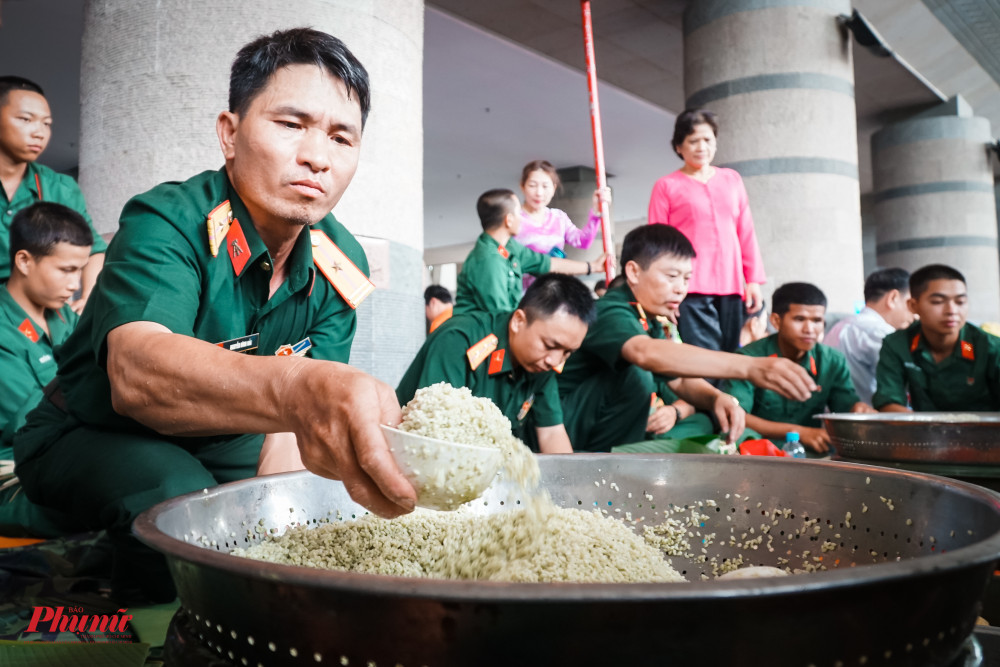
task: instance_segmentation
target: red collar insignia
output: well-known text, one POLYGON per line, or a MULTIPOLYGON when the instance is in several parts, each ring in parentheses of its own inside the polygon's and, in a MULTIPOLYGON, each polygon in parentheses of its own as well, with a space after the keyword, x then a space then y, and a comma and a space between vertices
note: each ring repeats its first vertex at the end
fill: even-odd
POLYGON ((509 258, 509 252, 503 245, 499 245, 497 250, 500 255, 505 259, 509 258))
POLYGON ((247 263, 250 259, 251 253, 245 236, 238 220, 234 219, 225 237, 226 248, 232 262, 234 272, 238 277, 247 263))
POLYGON ((961 341, 961 352, 962 358, 967 360, 974 361, 975 358, 974 353, 974 349, 972 344, 966 341, 961 341))
POLYGON ((29 318, 25 318, 23 322, 18 327, 18 331, 28 338, 31 342, 39 342, 40 336, 29 318))
POLYGON ((505 354, 505 349, 498 349, 491 354, 488 367, 488 374, 491 375, 498 373, 502 370, 505 354))

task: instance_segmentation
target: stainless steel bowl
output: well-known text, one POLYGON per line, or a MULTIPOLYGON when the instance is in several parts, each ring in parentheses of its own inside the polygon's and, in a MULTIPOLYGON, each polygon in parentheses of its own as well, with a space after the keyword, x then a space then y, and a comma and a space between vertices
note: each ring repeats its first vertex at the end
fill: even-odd
POLYGON ((956 413, 934 412, 911 413, 885 413, 869 414, 835 413, 814 415, 822 420, 839 455, 846 458, 879 461, 926 462, 972 465, 1000 465, 1000 413, 972 412, 956 413))
MULTIPOLYGON (((262 534, 329 519, 351 520, 365 511, 350 500, 341 484, 300 472, 233 483, 165 502, 138 517, 134 529, 141 540, 166 554, 185 609, 195 618, 203 643, 235 664, 264 665, 342 664, 353 665, 685 665, 948 665, 969 635, 1000 550, 1000 500, 977 486, 921 474, 862 465, 781 459, 687 455, 582 455, 541 457, 543 483, 560 505, 645 518, 640 524, 660 521, 659 513, 713 499, 715 506, 703 506, 704 525, 691 529, 693 552, 701 554, 700 535, 717 534, 704 555, 720 559, 744 557, 746 565, 775 565, 792 556, 831 567, 815 574, 741 581, 701 580, 711 566, 678 556, 670 559, 690 584, 521 584, 398 578, 299 568, 238 558, 227 552, 254 543, 262 534), (745 547, 766 523, 773 546, 745 547)), ((522 500, 512 489, 498 485, 472 506, 482 513, 502 511, 522 500)))

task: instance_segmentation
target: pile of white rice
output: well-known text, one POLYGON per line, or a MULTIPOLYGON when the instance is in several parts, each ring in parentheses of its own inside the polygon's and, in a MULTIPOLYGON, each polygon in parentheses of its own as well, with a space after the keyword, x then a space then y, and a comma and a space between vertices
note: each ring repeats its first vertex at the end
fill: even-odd
POLYGON ((500 447, 504 452, 503 475, 521 489, 521 506, 488 515, 477 514, 465 507, 455 512, 418 511, 390 521, 369 514, 357 520, 322 525, 315 527, 298 526, 248 549, 235 549, 232 554, 272 562, 373 574, 435 578, 530 582, 668 582, 685 580, 664 560, 663 552, 647 543, 623 523, 596 512, 559 508, 553 504, 547 492, 538 487, 539 471, 536 456, 511 433, 510 423, 490 400, 473 396, 469 390, 441 383, 419 390, 403 410, 402 430, 446 441, 500 447))

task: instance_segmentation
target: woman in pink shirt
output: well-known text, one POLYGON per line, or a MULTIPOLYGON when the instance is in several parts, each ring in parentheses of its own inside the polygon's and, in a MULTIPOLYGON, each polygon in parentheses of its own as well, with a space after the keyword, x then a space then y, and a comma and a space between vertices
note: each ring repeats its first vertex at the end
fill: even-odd
POLYGON ((659 179, 654 186, 649 204, 648 217, 649 224, 666 224, 676 227, 690 239, 697 253, 687 296, 680 306, 678 324, 683 341, 706 348, 730 352, 738 348, 740 332, 747 312, 756 312, 761 306, 760 284, 766 280, 744 183, 737 171, 710 165, 716 153, 717 120, 713 113, 702 110, 685 110, 676 120, 672 147, 685 163, 680 169, 659 179))
MULTIPOLYGON (((560 185, 558 173, 550 162, 543 160, 533 160, 523 168, 520 183, 524 198, 521 214, 521 228, 515 239, 524 246, 541 253, 557 257, 565 257, 564 244, 583 249, 588 249, 600 229, 600 196, 610 203, 610 189, 595 190, 587 223, 582 229, 573 224, 564 211, 547 207, 560 185)), ((526 275, 523 282, 526 288, 534 279, 526 275)), ((592 262, 597 267, 599 262, 592 262)))

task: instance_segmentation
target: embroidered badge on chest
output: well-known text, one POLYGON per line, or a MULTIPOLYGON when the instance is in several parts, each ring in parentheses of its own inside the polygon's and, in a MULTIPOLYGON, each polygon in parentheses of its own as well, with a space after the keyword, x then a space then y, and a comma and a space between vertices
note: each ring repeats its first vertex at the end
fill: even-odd
POLYGON ((517 418, 519 422, 524 420, 527 415, 532 407, 535 396, 531 394, 528 399, 524 401, 518 413, 517 418))
POLYGON ((247 353, 257 349, 259 341, 259 333, 256 333, 216 343, 216 345, 225 349, 236 352, 247 353))

